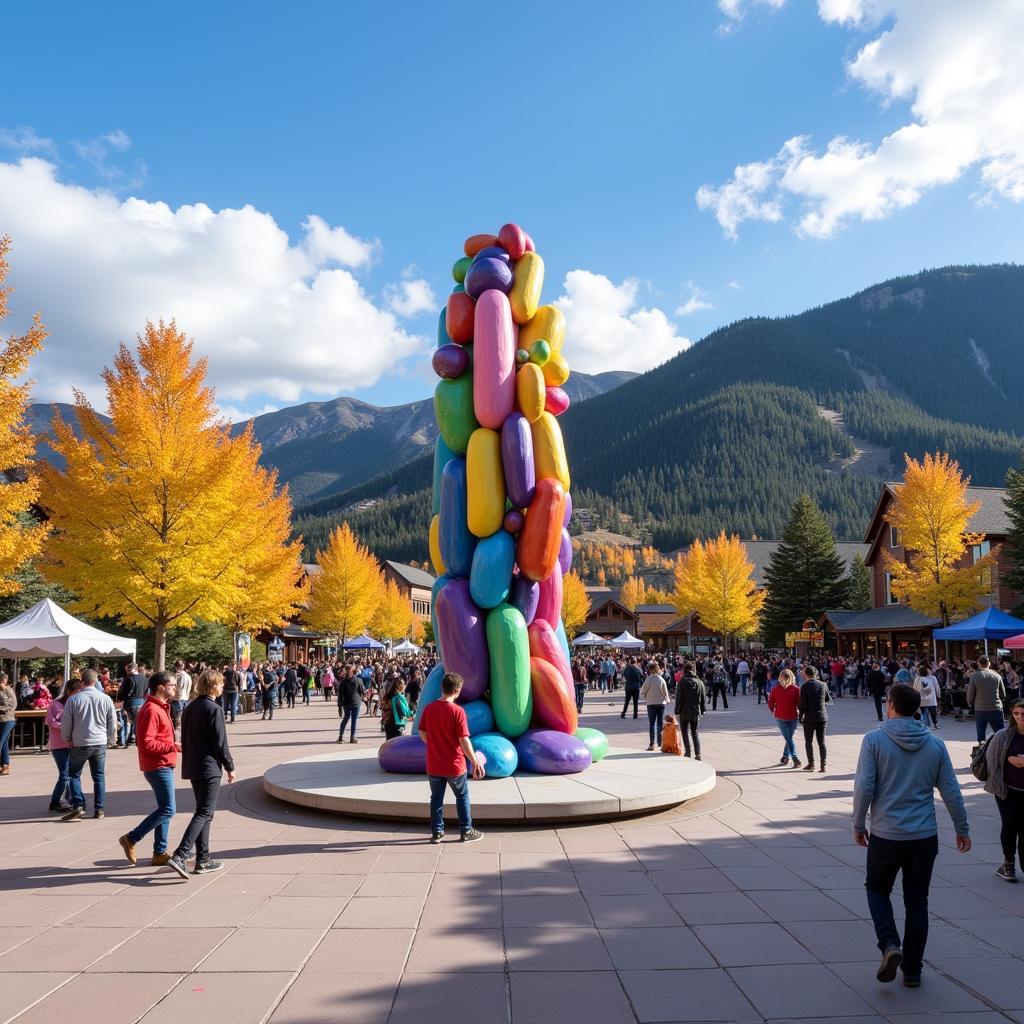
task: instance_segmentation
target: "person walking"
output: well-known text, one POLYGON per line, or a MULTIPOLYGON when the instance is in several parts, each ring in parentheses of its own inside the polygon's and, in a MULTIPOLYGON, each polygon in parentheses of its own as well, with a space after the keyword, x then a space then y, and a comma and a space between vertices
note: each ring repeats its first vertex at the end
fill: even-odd
POLYGON ((264 666, 260 675, 261 699, 261 720, 273 720, 274 711, 278 704, 279 696, 279 688, 278 677, 275 671, 268 666, 264 666))
POLYGON ((441 698, 428 704, 420 717, 419 734, 427 748, 426 766, 430 792, 431 844, 442 843, 445 831, 443 808, 445 792, 449 787, 455 796, 461 842, 477 842, 484 837, 472 824, 467 763, 472 763, 472 777, 479 780, 484 774, 483 768, 477 761, 470 737, 465 710, 455 703, 463 685, 462 676, 448 672, 441 679, 441 698))
POLYGON ((809 772, 814 771, 815 766, 813 745, 816 740, 819 756, 819 773, 825 773, 827 752, 825 741, 828 718, 827 704, 831 701, 828 688, 818 676, 817 670, 812 665, 806 665, 803 670, 804 681, 801 686, 798 707, 799 719, 803 726, 807 763, 803 770, 809 772))
POLYGON ((357 723, 365 692, 362 679, 356 675, 354 667, 349 666, 344 677, 339 681, 338 690, 338 710, 341 721, 337 742, 342 744, 346 727, 350 722, 350 743, 357 743, 356 734, 357 723))
POLYGON ((222 701, 222 707, 225 722, 235 723, 239 705, 239 692, 241 685, 241 673, 232 665, 227 665, 220 674, 223 680, 222 701))
POLYGON ((747 691, 750 676, 750 667, 748 662, 745 657, 741 657, 736 666, 736 673, 741 694, 746 697, 747 691))
POLYGON ((932 727, 938 731, 939 727, 938 719, 939 684, 937 679, 931 672, 930 666, 923 661, 918 667, 918 673, 913 683, 913 687, 920 697, 920 701, 922 720, 928 715, 932 727))
POLYGON ((9 678, 6 673, 0 672, 0 776, 7 776, 11 774, 10 763, 10 739, 15 727, 18 698, 14 689, 10 684, 9 678))
POLYGON ((1000 841, 1004 862, 995 873, 1007 882, 1017 882, 1015 858, 1024 872, 1024 700, 1016 700, 1010 707, 1010 722, 989 740, 985 749, 985 757, 988 773, 984 787, 995 799, 1001 822, 1000 841))
POLYGON ((699 721, 706 712, 706 690, 702 681, 696 676, 694 664, 688 661, 683 664, 682 675, 677 685, 674 709, 680 724, 685 757, 691 757, 691 737, 694 760, 701 760, 701 748, 699 734, 699 721))
POLYGON ((855 843, 867 849, 866 884, 867 900, 882 957, 876 976, 879 981, 892 982, 901 968, 905 987, 919 988, 928 931, 928 895, 933 866, 938 853, 938 833, 933 794, 937 787, 955 828, 957 850, 963 853, 970 851, 969 824, 962 795, 946 746, 921 722, 914 718, 920 707, 920 694, 907 684, 894 684, 889 691, 886 722, 863 737, 855 777, 852 825, 855 843), (906 918, 902 945, 894 918, 891 891, 901 871, 906 918))
POLYGON ((638 704, 640 693, 644 680, 644 676, 637 663, 635 656, 630 656, 623 674, 625 698, 620 718, 625 718, 631 701, 633 706, 633 719, 638 718, 638 704))
POLYGON ((883 703, 886 692, 886 678, 879 662, 874 661, 867 675, 867 689, 874 702, 878 722, 883 722, 883 703))
POLYGON ((757 694, 757 702, 759 706, 763 701, 767 699, 766 691, 768 679, 768 664, 762 660, 758 660, 755 665, 753 675, 753 681, 757 694))
POLYGON ((118 690, 117 698, 121 703, 121 745, 126 747, 134 741, 134 727, 135 717, 145 700, 147 684, 146 676, 139 670, 139 666, 131 662, 127 667, 126 674, 118 690))
POLYGON ((228 743, 223 710, 219 703, 224 687, 224 675, 214 670, 205 670, 194 684, 194 695, 182 715, 181 734, 182 776, 191 783, 196 805, 193 815, 178 846, 167 861, 166 866, 184 879, 188 878, 188 861, 195 846, 194 874, 201 874, 221 870, 224 864, 210 857, 209 835, 216 808, 223 772, 227 772, 227 783, 232 785, 236 781, 235 765, 228 743))
POLYGON ((730 681, 730 677, 720 659, 716 658, 711 668, 712 702, 712 710, 717 710, 718 697, 721 696, 724 710, 728 710, 727 690, 730 681))
POLYGON ((73 678, 65 682, 61 694, 50 703, 45 720, 49 735, 49 747, 58 771, 58 778, 52 791, 48 810, 53 813, 65 813, 71 810, 71 804, 64 802, 66 796, 70 797, 70 787, 68 767, 70 752, 69 744, 63 739, 60 731, 64 708, 67 701, 80 687, 81 679, 73 678))
POLYGON ((174 672, 176 688, 176 695, 170 705, 173 724, 176 729, 180 726, 181 715, 191 696, 192 682, 192 677, 186 669, 183 661, 179 659, 174 662, 174 672))
POLYGON ((648 666, 648 674, 641 687, 639 697, 646 705, 649 722, 649 742, 648 751, 653 751, 661 745, 665 706, 669 701, 669 693, 667 684, 660 672, 660 666, 655 661, 648 666))
POLYGON ((989 725, 995 733, 1004 727, 1004 714, 1003 710, 1006 697, 1005 685, 1001 676, 991 669, 988 657, 983 655, 977 660, 978 668, 970 677, 966 694, 966 703, 974 708, 977 743, 983 743, 989 725))
POLYGON ((784 751, 779 763, 784 766, 792 760, 792 767, 797 769, 801 765, 793 739, 799 719, 799 710, 800 690, 796 685, 795 677, 791 669, 785 669, 780 672, 778 684, 769 691, 767 704, 775 719, 780 732, 784 739, 784 751))
POLYGON ((86 802, 81 785, 81 778, 85 765, 89 765, 94 791, 94 818, 104 818, 105 788, 105 757, 108 746, 114 742, 116 731, 116 716, 113 701, 97 687, 98 676, 96 670, 88 669, 82 675, 81 688, 67 699, 61 721, 61 736, 70 748, 68 766, 71 809, 60 819, 65 822, 84 818, 86 802))
POLYGON ((133 829, 120 837, 118 841, 128 861, 134 866, 137 862, 136 845, 150 832, 154 832, 153 866, 161 866, 169 862, 168 841, 170 824, 176 812, 175 797, 175 769, 181 746, 176 742, 172 706, 177 697, 177 677, 168 671, 157 671, 149 678, 147 698, 136 717, 136 743, 139 767, 156 798, 156 809, 133 829))
POLYGON ((585 662, 578 660, 573 663, 572 670, 576 705, 578 714, 582 714, 584 701, 587 688, 587 668, 585 662))

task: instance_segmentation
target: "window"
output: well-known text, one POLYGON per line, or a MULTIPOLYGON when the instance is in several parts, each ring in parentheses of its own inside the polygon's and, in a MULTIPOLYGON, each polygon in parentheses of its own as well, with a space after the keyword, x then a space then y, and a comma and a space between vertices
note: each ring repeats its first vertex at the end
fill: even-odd
MULTIPOLYGON (((990 554, 991 550, 990 541, 986 540, 978 544, 974 544, 971 548, 972 558, 972 564, 976 564, 982 559, 990 554)), ((986 567, 981 574, 981 584, 987 592, 991 593, 994 589, 992 567, 986 567)))
POLYGON ((893 594, 891 588, 892 574, 887 572, 884 575, 885 597, 885 605, 898 603, 898 598, 893 594))
POLYGON ((896 549, 899 545, 899 538, 898 529, 893 526, 889 526, 890 536, 890 548, 896 549))

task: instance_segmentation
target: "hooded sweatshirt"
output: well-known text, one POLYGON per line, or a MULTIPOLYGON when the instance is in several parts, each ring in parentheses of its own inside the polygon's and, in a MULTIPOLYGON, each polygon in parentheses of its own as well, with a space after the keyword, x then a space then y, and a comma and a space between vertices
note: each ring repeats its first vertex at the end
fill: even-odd
POLYGON ((968 836, 969 830, 966 809, 947 749, 923 722, 908 718, 888 719, 864 737, 856 771, 852 825, 855 832, 866 831, 866 817, 870 811, 871 833, 885 839, 906 841, 929 838, 936 835, 938 830, 934 807, 934 789, 938 789, 952 819, 957 835, 968 836))

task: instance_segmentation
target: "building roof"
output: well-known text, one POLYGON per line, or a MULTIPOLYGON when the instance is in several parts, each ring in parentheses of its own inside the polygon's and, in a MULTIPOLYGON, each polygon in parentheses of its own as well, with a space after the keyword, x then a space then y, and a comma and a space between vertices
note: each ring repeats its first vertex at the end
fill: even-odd
MULTIPOLYGON (((965 499, 968 503, 980 503, 980 507, 968 523, 968 531, 996 535, 1005 535, 1010 531, 1011 525, 1005 503, 1006 489, 995 487, 982 487, 970 486, 966 488, 965 499)), ((886 481, 868 529, 868 537, 875 528, 875 523, 887 494, 894 499, 899 481, 886 481)))
POLYGON ((306 575, 308 577, 319 574, 321 571, 321 567, 316 563, 303 563, 302 568, 306 575))
POLYGON ((386 564, 396 573, 412 586, 416 586, 428 589, 433 587, 435 579, 431 574, 419 568, 387 559, 386 564))
POLYGON ((635 612, 638 614, 678 614, 675 606, 671 604, 641 604, 636 607, 635 612))
MULTIPOLYGON (((776 540, 769 541, 743 541, 748 557, 754 566, 753 579, 757 587, 761 588, 765 587, 764 571, 768 567, 772 555, 779 545, 780 541, 776 540)), ((862 543, 844 543, 836 543, 836 550, 848 570, 857 554, 866 559, 870 545, 862 543)))
POLYGON ((927 629, 941 626, 941 620, 929 618, 906 605, 892 604, 865 610, 828 610, 824 614, 838 632, 913 629, 927 629))

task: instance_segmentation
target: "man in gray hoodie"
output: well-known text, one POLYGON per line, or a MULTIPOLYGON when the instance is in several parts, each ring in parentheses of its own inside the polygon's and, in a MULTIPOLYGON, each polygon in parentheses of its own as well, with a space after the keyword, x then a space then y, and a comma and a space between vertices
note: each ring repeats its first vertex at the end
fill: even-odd
POLYGON ((938 852, 938 828, 935 814, 934 791, 937 787, 955 826, 957 850, 967 852, 972 848, 965 805, 946 747, 922 722, 913 719, 920 706, 920 695, 909 685, 893 684, 888 696, 888 720, 864 737, 856 771, 852 825, 856 843, 867 848, 866 896, 883 957, 876 976, 880 981, 891 982, 902 965, 904 986, 919 988, 928 929, 928 895, 933 865, 938 852), (897 875, 902 871, 906 919, 902 949, 890 897, 897 875), (870 837, 865 820, 869 812, 871 820, 870 837))
POLYGON ((61 736, 70 748, 68 767, 72 806, 70 811, 62 817, 61 821, 74 821, 84 817, 86 802, 81 783, 84 766, 88 763, 94 786, 94 818, 104 818, 105 782, 105 756, 108 745, 113 743, 116 729, 114 705, 110 698, 97 686, 97 671, 90 669, 82 673, 82 687, 70 697, 65 705, 61 721, 61 736))

